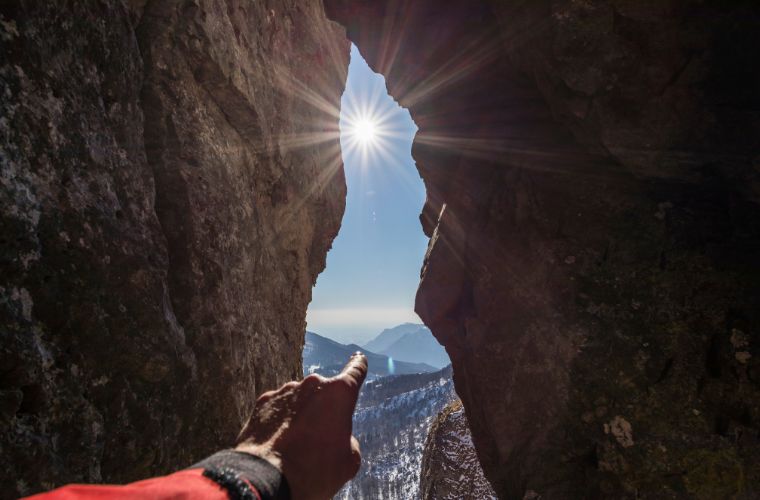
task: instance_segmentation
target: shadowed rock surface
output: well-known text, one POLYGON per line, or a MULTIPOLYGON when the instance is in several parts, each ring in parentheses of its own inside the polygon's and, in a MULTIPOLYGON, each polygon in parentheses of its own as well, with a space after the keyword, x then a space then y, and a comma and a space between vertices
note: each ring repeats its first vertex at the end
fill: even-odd
POLYGON ((0 9, 0 454, 2 496, 14 497, 69 482, 127 481, 185 466, 233 440, 258 393, 300 375, 306 307, 343 213, 345 188, 337 136, 338 107, 345 80, 349 48, 342 29, 325 18, 320 1, 261 2, 203 1, 4 2, 0 9))
POLYGON ((752 498, 760 494, 760 349, 760 169, 757 156, 760 137, 760 68, 750 47, 758 46, 758 9, 749 2, 530 1, 373 1, 325 0, 328 15, 343 24, 371 67, 385 76, 390 94, 409 110, 418 128, 413 153, 429 194, 421 222, 431 239, 415 309, 451 355, 457 391, 463 402, 484 471, 501 498, 522 499, 526 494, 548 498, 752 498))

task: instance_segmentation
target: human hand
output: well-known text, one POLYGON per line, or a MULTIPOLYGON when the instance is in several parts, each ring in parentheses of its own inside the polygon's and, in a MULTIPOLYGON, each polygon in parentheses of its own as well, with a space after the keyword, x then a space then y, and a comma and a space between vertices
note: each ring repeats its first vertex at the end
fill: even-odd
POLYGON ((361 460, 358 441, 352 435, 352 419, 361 386, 367 374, 367 358, 360 353, 355 353, 341 373, 333 378, 325 378, 319 375, 309 375, 300 382, 289 382, 277 390, 264 393, 258 398, 252 415, 238 437, 236 450, 253 454, 268 460, 282 471, 289 484, 293 500, 322 500, 331 498, 340 488, 358 472, 361 460))

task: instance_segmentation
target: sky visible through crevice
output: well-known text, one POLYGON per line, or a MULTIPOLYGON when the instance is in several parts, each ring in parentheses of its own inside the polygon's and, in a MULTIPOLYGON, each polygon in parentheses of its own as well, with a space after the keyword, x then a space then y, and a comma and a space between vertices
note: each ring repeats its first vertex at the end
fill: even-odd
POLYGON ((307 315, 307 329, 342 343, 364 343, 378 334, 382 329, 406 322, 422 323, 413 310, 420 269, 428 241, 421 228, 418 217, 425 199, 424 186, 411 156, 411 145, 417 128, 406 109, 400 107, 387 93, 384 78, 369 68, 356 47, 352 44, 346 89, 341 100, 341 142, 347 186, 346 210, 339 233, 328 256, 326 269, 318 278, 307 315), (363 137, 367 127, 373 131, 372 138, 363 137))

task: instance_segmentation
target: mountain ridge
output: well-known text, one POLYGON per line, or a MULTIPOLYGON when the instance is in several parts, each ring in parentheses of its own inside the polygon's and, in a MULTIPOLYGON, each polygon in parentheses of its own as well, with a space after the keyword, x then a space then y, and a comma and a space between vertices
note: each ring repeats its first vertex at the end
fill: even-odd
POLYGON ((445 350, 437 341, 425 324, 405 323, 394 327, 385 329, 374 339, 364 344, 364 348, 376 353, 385 355, 396 361, 401 361, 413 363, 424 363, 440 369, 451 363, 445 350))
POLYGON ((384 329, 383 331, 371 340, 363 345, 365 349, 375 352, 379 352, 388 348, 402 337, 408 333, 416 331, 425 326, 421 324, 411 323, 404 323, 393 327, 384 329))
POLYGON ((396 374, 400 375, 405 374, 428 373, 434 372, 439 369, 427 364, 392 360, 386 355, 373 352, 356 344, 343 344, 313 332, 307 331, 303 353, 303 376, 313 373, 318 373, 325 376, 331 376, 340 372, 351 355, 359 350, 368 357, 368 376, 370 380, 379 377, 396 374))
POLYGON ((428 328, 424 327, 416 331, 407 333, 397 340, 388 348, 380 351, 380 353, 401 361, 429 364, 438 368, 442 368, 449 364, 450 360, 445 350, 437 341, 428 328))

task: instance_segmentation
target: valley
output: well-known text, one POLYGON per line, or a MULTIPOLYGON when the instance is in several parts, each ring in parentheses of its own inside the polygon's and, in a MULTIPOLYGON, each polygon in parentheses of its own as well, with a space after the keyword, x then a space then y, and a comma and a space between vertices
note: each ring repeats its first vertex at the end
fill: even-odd
MULTIPOLYGON (((353 433, 360 442, 362 454, 362 466, 354 479, 346 484, 334 498, 338 500, 403 500, 421 497, 420 476, 424 455, 432 455, 427 460, 430 465, 449 460, 435 478, 447 486, 445 491, 453 491, 452 484, 482 485, 478 491, 490 491, 477 461, 467 425, 453 385, 451 364, 438 369, 418 360, 436 360, 436 348, 426 349, 425 345, 438 344, 424 325, 407 324, 384 330, 374 339, 361 347, 355 344, 345 345, 312 332, 307 332, 304 353, 304 374, 318 373, 324 376, 332 376, 339 372, 347 356, 358 350, 364 352, 369 361, 368 378, 361 391, 353 421, 353 433), (441 454, 438 446, 434 446, 430 453, 426 452, 429 429, 444 416, 449 416, 443 409, 459 403, 458 419, 454 426, 437 424, 436 428, 440 429, 435 441, 455 439, 458 443, 454 453, 441 454), (399 343, 410 343, 409 339, 416 340, 420 348, 407 352, 409 361, 394 361, 389 365, 389 356, 369 351, 371 347, 381 352, 398 351, 399 343), (467 462, 466 481, 460 481, 460 471, 455 467, 459 455, 467 462), (431 338, 429 342, 422 338, 426 333, 431 338), (389 366, 396 366, 394 372, 389 371, 389 366)), ((450 496, 429 498, 456 498, 450 496)))

